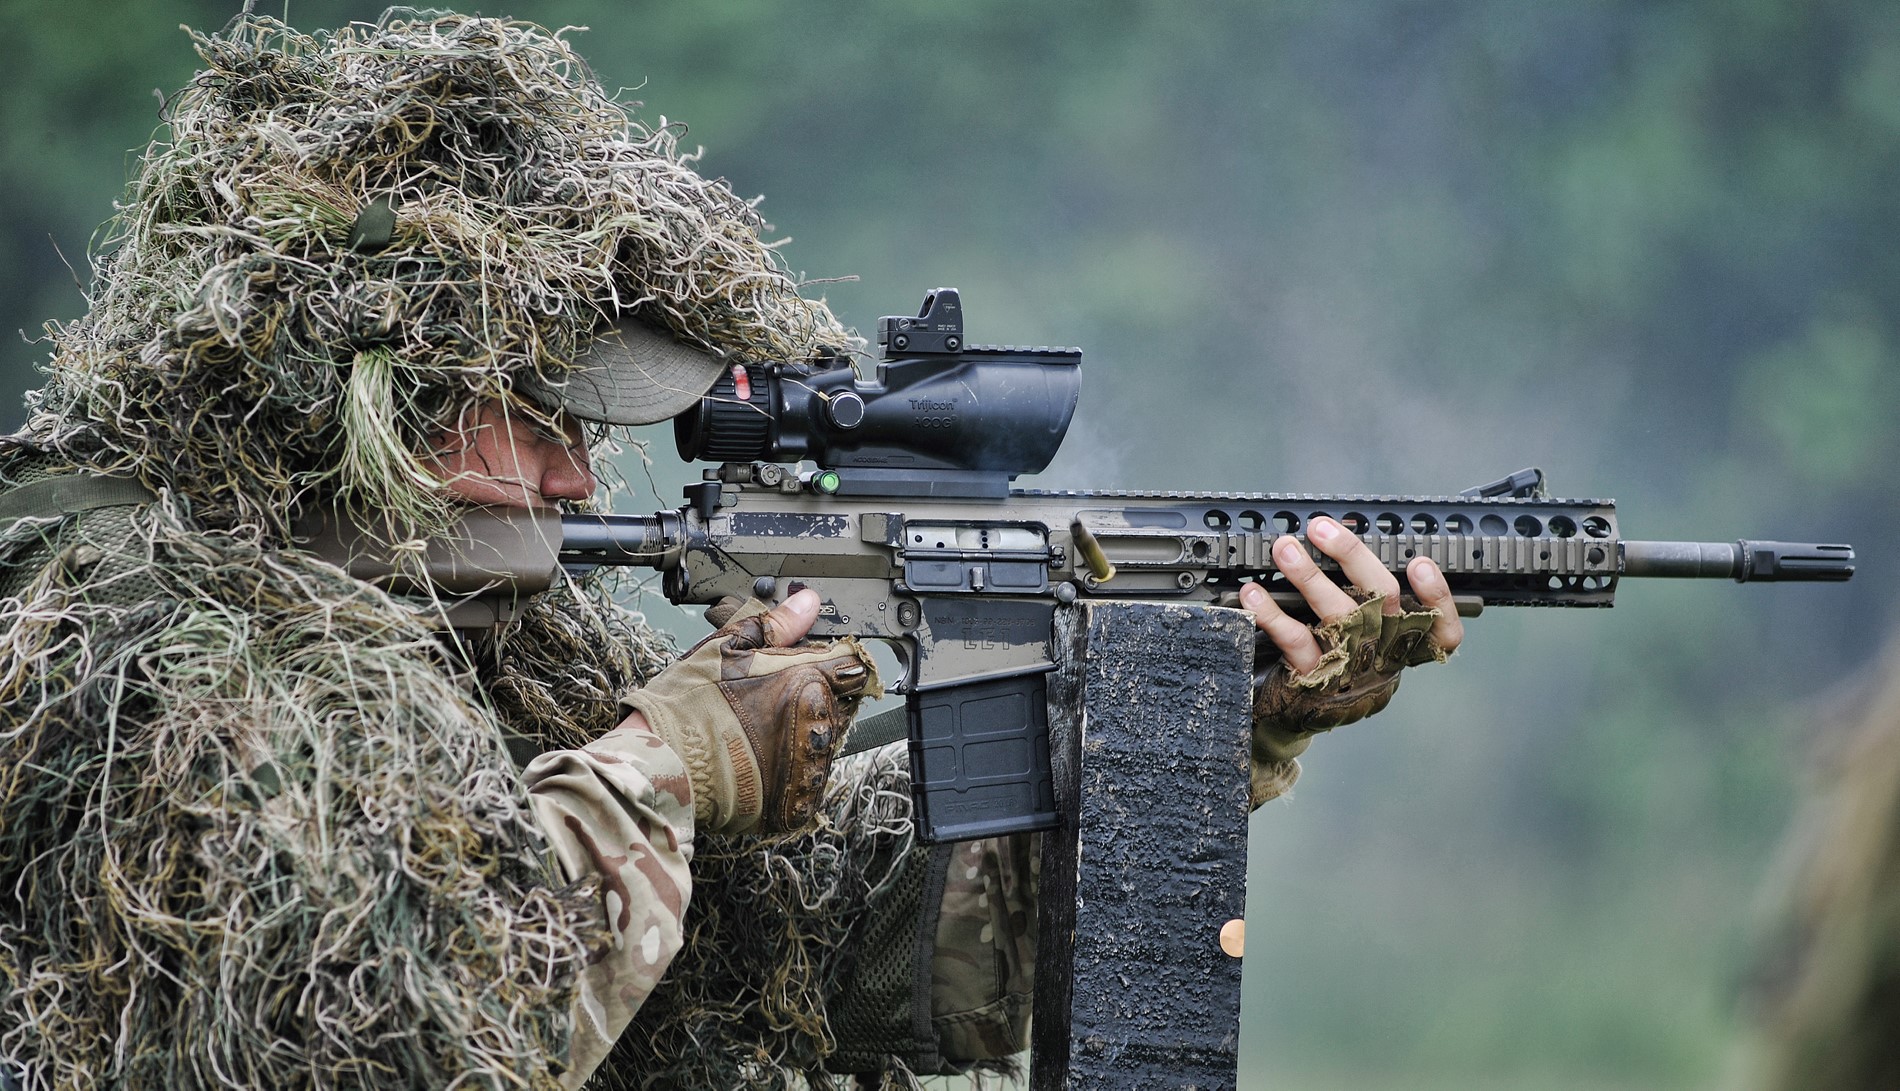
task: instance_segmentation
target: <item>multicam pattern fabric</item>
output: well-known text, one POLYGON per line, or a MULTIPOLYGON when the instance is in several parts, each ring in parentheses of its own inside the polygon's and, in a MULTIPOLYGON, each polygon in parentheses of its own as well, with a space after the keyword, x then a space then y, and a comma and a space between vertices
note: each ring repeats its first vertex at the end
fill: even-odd
POLYGON ((692 797, 683 763, 656 735, 640 727, 620 726, 581 750, 555 751, 537 757, 522 774, 534 814, 548 836, 563 878, 598 885, 611 939, 583 971, 574 1005, 574 1024, 569 1066, 562 1086, 577 1087, 594 1071, 655 987, 682 944, 682 924, 691 890, 692 797))
POLYGON ((1318 663, 1305 673, 1294 673, 1264 632, 1256 637, 1256 676, 1262 679, 1255 691, 1250 777, 1252 804, 1257 807, 1290 791, 1301 771, 1297 760, 1316 735, 1381 712, 1396 693, 1404 667, 1445 661, 1449 654, 1431 637, 1437 610, 1404 608, 1393 614, 1384 613, 1385 596, 1352 591, 1361 601, 1353 612, 1312 629, 1322 654, 1318 663))
POLYGON ((821 800, 832 759, 866 691, 876 692, 878 674, 871 656, 854 637, 784 646, 773 636, 774 615, 756 600, 750 609, 731 618, 650 683, 626 695, 624 706, 643 715, 646 724, 684 760, 695 791, 695 817, 699 828, 713 832, 783 833, 801 829, 813 816, 821 800))
POLYGON ((1040 840, 1030 834, 960 843, 953 851, 936 931, 936 954, 932 964, 931 1009, 942 1053, 949 1058, 1003 1058, 1027 1049, 1036 953, 1036 898, 1040 864, 1040 840))

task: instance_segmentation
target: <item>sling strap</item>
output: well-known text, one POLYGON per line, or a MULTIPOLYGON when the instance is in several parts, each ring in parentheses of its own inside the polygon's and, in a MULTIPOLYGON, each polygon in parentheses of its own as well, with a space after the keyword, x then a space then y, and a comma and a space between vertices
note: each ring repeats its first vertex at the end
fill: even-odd
POLYGON ((908 723, 905 706, 900 704, 895 707, 857 720, 848 733, 839 757, 844 757, 874 749, 908 738, 908 723))
POLYGON ((32 518, 56 518, 108 507, 127 506, 151 502, 156 495, 140 482, 130 478, 83 474, 73 474, 47 478, 16 487, 0 495, 0 531, 23 519, 32 518))

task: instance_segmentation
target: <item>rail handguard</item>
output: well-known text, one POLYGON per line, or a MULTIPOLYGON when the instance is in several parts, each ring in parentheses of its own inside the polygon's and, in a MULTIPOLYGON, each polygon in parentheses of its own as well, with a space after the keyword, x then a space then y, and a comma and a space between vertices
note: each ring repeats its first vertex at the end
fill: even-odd
MULTIPOLYGON (((813 634, 890 641, 906 667, 901 683, 920 831, 930 840, 962 840, 1050 827, 1056 821, 1049 776, 1045 681, 1053 668, 1053 618, 1058 605, 1088 598, 1234 604, 1243 581, 1258 580, 1290 611, 1304 606, 1271 561, 1271 542, 1325 514, 1345 524, 1396 574, 1416 555, 1435 559, 1467 616, 1487 606, 1607 607, 1625 576, 1840 581, 1855 571, 1852 547, 1751 541, 1714 543, 1625 541, 1612 500, 1549 499, 1540 470, 1526 470, 1457 496, 1064 492, 1011 489, 1012 478, 1044 469, 1064 437, 1079 390, 1080 350, 965 346, 956 291, 932 292, 919 315, 880 320, 884 359, 868 382, 840 361, 737 366, 676 428, 682 456, 722 462, 687 490, 687 505, 651 516, 481 514, 499 522, 429 548, 429 582, 452 596, 499 585, 519 595, 548 587, 561 566, 635 565, 659 569, 667 598, 678 604, 710 604, 730 595, 776 601, 807 586, 824 600, 813 634), (470 540, 490 557, 487 580, 465 554, 470 540)), ((389 577, 353 553, 358 574, 389 577)), ((1308 547, 1323 569, 1338 574, 1331 560, 1308 547)))

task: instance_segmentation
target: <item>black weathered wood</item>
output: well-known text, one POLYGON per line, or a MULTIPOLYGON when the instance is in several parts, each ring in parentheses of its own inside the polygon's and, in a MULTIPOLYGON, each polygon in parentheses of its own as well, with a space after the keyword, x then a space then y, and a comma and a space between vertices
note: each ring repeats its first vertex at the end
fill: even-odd
POLYGON ((1167 604, 1081 604, 1058 620, 1057 651, 1064 659, 1050 692, 1052 762, 1063 827, 1044 835, 1031 1085, 1035 1091, 1065 1088, 1234 1088, 1239 1024, 1240 962, 1220 950, 1220 927, 1244 912, 1253 624, 1240 612, 1167 604))
POLYGON ((1061 1091, 1068 1086, 1076 904, 1081 735, 1083 730, 1087 651, 1087 605, 1058 611, 1053 649, 1060 665, 1048 688, 1050 758, 1055 804, 1061 820, 1057 828, 1043 833, 1038 891, 1038 939, 1031 1028, 1031 1091, 1061 1091))

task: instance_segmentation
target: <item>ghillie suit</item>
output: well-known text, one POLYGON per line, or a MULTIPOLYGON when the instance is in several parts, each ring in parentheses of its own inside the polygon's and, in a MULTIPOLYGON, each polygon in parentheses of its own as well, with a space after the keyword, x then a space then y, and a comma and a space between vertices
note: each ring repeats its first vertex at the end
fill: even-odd
MULTIPOLYGON (((432 611, 396 600, 299 550, 299 520, 336 504, 407 541, 437 534, 459 515, 431 456, 474 412, 515 414, 554 429, 597 333, 628 320, 731 360, 795 360, 850 351, 854 340, 778 266, 753 207, 692 170, 672 131, 644 128, 599 87, 560 35, 504 20, 392 13, 378 23, 312 37, 248 16, 195 43, 207 69, 166 105, 167 133, 151 147, 109 233, 85 319, 52 330, 53 358, 24 432, 0 441, 0 1086, 45 1089, 573 1087, 602 1060, 600 1085, 679 1088, 835 1086, 834 1072, 864 1073, 887 1085, 946 1068, 995 1065, 1022 1048, 1033 963, 1033 844, 1023 837, 917 850, 902 767, 889 752, 842 764, 815 828, 774 840, 701 837, 689 769, 658 735, 620 717, 623 692, 655 677, 671 650, 596 586, 562 586, 535 600, 502 634, 465 642, 432 630, 432 611)), ((1256 802, 1290 784, 1304 735, 1345 721, 1298 719, 1256 784, 1256 802)))
POLYGON ((63 460, 189 497, 195 522, 283 544, 296 514, 314 497, 341 497, 429 534, 453 515, 421 456, 472 402, 495 399, 532 414, 532 403, 512 396, 558 385, 604 321, 629 312, 696 345, 748 359, 802 359, 851 342, 823 304, 804 299, 776 265, 754 208, 692 170, 670 129, 648 130, 605 94, 562 38, 522 23, 457 17, 408 20, 394 12, 381 23, 308 38, 269 20, 240 20, 216 37, 192 37, 208 68, 166 104, 169 137, 150 146, 106 242, 87 316, 56 332, 49 382, 30 402, 29 442, 63 460))
POLYGON ((0 1057, 25 1088, 443 1086, 470 1073, 512 1074, 527 1086, 553 1087, 549 1066, 566 1055, 571 982, 605 936, 594 890, 557 882, 491 719, 412 610, 302 554, 263 550, 252 538, 193 526, 176 498, 93 512, 59 530, 51 564, 34 521, 15 527, 0 547, 10 578, 0 608, 0 940, 0 1057))
MULTIPOLYGON (((592 588, 557 588, 497 639, 460 645, 433 632, 414 609, 296 550, 293 527, 312 505, 339 500, 424 536, 454 516, 421 454, 477 401, 536 416, 602 322, 628 314, 734 358, 794 359, 850 346, 848 335, 777 266, 752 206, 693 172, 670 131, 644 128, 601 90, 561 36, 509 21, 393 13, 379 23, 311 37, 259 18, 193 40, 207 68, 166 105, 167 136, 151 145, 112 229, 84 319, 54 330, 52 359, 25 431, 0 443, 0 497, 27 495, 37 482, 104 476, 137 482, 136 493, 0 518, 0 1078, 39 1088, 557 1086, 569 1045, 577 975, 629 935, 603 916, 596 882, 560 878, 507 745, 575 745, 613 726, 616 694, 665 663, 666 645, 592 588)), ((875 850, 832 887, 862 905, 908 842, 906 821, 895 814, 797 853, 702 850, 707 892, 785 878, 774 899, 794 917, 837 841, 875 850)), ((810 1010, 807 1048, 759 1052, 755 1066, 820 1064, 834 1045, 810 1010)), ((903 794, 887 777, 866 814, 903 794)), ((826 924, 827 944, 855 931, 826 924)))
POLYGON ((1811 799, 1784 850, 1781 929, 1762 968, 1756 992, 1764 1062, 1756 1085, 1768 1091, 1843 1091, 1900 1086, 1900 1047, 1894 1032, 1900 1025, 1900 642, 1875 662, 1872 685, 1830 760, 1829 784, 1811 799))

